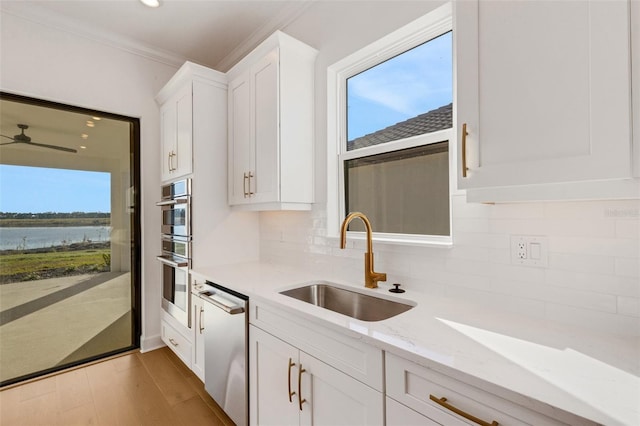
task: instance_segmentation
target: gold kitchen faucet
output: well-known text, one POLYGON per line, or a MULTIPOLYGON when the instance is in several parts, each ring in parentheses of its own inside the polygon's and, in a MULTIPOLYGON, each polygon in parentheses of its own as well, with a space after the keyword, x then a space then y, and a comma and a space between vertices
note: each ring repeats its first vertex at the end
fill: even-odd
POLYGON ((340 245, 341 249, 344 249, 346 245, 346 234, 349 223, 356 218, 360 218, 365 225, 367 238, 367 251, 365 254, 364 266, 365 284, 365 288, 378 288, 378 281, 386 281, 387 277, 385 273, 374 272, 374 257, 372 247, 372 228, 369 220, 363 213, 357 212, 351 212, 344 220, 341 227, 341 234, 340 245))

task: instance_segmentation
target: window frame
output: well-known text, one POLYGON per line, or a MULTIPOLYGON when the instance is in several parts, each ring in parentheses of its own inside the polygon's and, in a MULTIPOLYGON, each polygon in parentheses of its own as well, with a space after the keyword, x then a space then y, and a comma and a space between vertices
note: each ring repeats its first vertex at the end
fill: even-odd
MULTIPOLYGON (((454 114, 452 128, 380 144, 347 151, 346 112, 346 97, 347 79, 452 30, 452 5, 448 3, 401 28, 328 67, 327 72, 327 152, 328 156, 327 167, 327 233, 329 237, 339 237, 339 230, 345 210, 344 164, 346 160, 445 141, 449 141, 449 226, 450 232, 448 236, 385 233, 373 232, 374 241, 405 245, 420 245, 451 246, 453 239, 451 208, 452 195, 456 186, 456 172, 455 101, 453 106, 454 114)), ((349 238, 357 239, 365 239, 365 232, 348 231, 349 238)), ((455 100, 455 77, 453 91, 455 100)), ((455 54, 454 59, 453 69, 455 70, 455 54)))

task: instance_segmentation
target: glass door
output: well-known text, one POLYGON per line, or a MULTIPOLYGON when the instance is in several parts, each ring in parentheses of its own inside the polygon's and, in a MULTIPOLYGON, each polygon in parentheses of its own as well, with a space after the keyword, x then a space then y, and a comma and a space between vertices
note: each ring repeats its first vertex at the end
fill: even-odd
POLYGON ((139 121, 135 119, 7 94, 0 93, 0 251, 0 382, 5 385, 138 347, 140 325, 140 272, 138 267, 140 254, 139 181, 139 121))

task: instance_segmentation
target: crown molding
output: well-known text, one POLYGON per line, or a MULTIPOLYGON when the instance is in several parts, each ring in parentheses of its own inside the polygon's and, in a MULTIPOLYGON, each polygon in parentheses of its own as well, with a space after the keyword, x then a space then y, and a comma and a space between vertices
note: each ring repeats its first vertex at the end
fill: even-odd
POLYGON ((104 31, 90 26, 78 21, 27 2, 0 2, 0 13, 9 15, 84 38, 136 55, 158 62, 178 68, 188 59, 172 52, 144 44, 108 31, 104 31))
POLYGON ((300 0, 292 2, 284 8, 279 14, 256 30, 248 37, 221 60, 217 63, 216 68, 221 71, 226 72, 258 45, 276 31, 284 28, 303 14, 312 4, 319 0, 300 0))

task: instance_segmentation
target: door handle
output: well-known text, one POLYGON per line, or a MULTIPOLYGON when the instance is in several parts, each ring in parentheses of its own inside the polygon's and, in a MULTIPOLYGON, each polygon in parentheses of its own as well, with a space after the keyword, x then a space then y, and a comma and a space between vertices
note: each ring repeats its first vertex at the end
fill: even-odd
POLYGON ((467 123, 463 123, 462 128, 462 150, 461 154, 462 160, 462 177, 466 178, 468 169, 467 164, 467 137, 468 133, 467 128, 467 123))

